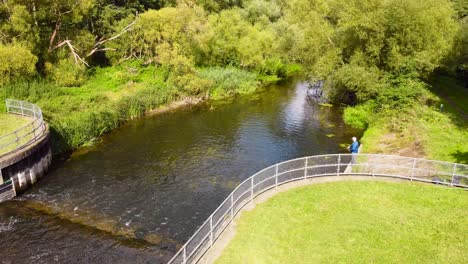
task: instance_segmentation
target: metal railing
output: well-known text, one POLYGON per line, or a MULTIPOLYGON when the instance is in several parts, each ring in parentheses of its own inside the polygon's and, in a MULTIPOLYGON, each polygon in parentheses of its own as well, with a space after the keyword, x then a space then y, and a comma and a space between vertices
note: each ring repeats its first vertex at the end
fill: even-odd
POLYGON ((6 99, 6 108, 8 113, 13 114, 20 115, 32 118, 32 121, 18 129, 8 134, 0 136, 0 157, 14 152, 36 141, 43 135, 46 130, 46 126, 44 122, 42 112, 40 108, 36 105, 31 103, 17 100, 6 99))
POLYGON ((195 233, 173 257, 168 263, 197 263, 207 250, 212 247, 216 240, 229 225, 245 205, 252 201, 255 197, 268 190, 289 182, 304 180, 316 177, 331 176, 342 177, 351 176, 388 177, 453 186, 468 188, 468 165, 390 155, 366 154, 359 154, 355 156, 351 154, 330 154, 300 158, 282 162, 264 169, 258 172, 241 183, 230 194, 199 228, 195 233))

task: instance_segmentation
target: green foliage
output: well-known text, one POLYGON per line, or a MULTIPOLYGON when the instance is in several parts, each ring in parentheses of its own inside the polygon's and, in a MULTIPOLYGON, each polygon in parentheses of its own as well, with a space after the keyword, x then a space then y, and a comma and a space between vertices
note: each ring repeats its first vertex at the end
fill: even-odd
POLYGON ((69 87, 78 86, 82 85, 86 80, 86 69, 84 65, 75 63, 72 59, 62 59, 55 65, 51 66, 50 73, 50 78, 56 85, 61 86, 69 87))
POLYGON ((282 15, 282 7, 280 2, 275 0, 271 1, 263 0, 245 0, 243 6, 244 11, 247 13, 246 16, 249 21, 253 23, 253 22, 265 20, 270 21, 275 21, 279 19, 282 15))
POLYGON ((468 16, 468 1, 464 0, 451 0, 453 3, 454 8, 457 13, 457 17, 460 19, 462 19, 468 16))
POLYGON ((368 102, 370 103, 363 104, 353 107, 349 107, 345 108, 343 115, 343 118, 346 124, 358 129, 367 129, 372 120, 373 114, 374 108, 375 110, 375 104, 372 102, 368 102))
POLYGON ((196 34, 204 29, 205 17, 203 9, 197 7, 193 8, 184 6, 177 8, 165 8, 158 10, 150 10, 138 16, 135 25, 130 33, 114 42, 109 46, 117 49, 117 53, 113 55, 116 60, 127 57, 132 57, 139 58, 149 63, 153 62, 173 68, 177 71, 185 71, 192 66, 193 48, 197 41, 196 34))
MULTIPOLYGON (((453 7, 448 0, 412 1, 394 0, 387 1, 375 0, 344 0, 318 1, 295 0, 290 3, 285 16, 290 26, 298 26, 300 34, 296 33, 296 37, 300 37, 295 51, 302 62, 306 64, 314 76, 319 79, 327 79, 330 100, 352 104, 378 99, 381 104, 391 103, 388 108, 414 102, 412 92, 421 90, 412 84, 421 82, 417 78, 427 78, 436 68, 441 67, 444 59, 448 57, 454 45, 463 46, 463 41, 454 44, 458 28, 453 7), (398 84, 393 81, 403 75, 408 81, 398 84), (392 103, 398 101, 397 105, 392 103)), ((459 54, 463 53, 461 48, 456 48, 459 54)))
POLYGON ((251 92, 262 82, 274 81, 288 76, 302 69, 315 79, 327 80, 326 88, 330 101, 356 106, 345 110, 345 121, 357 127, 371 127, 377 119, 391 125, 388 129, 402 131, 407 120, 399 117, 403 114, 408 115, 408 120, 418 115, 413 110, 417 106, 433 107, 440 100, 429 93, 424 82, 438 69, 442 69, 462 79, 468 76, 466 0, 242 0, 139 0, 123 1, 101 0, 53 0, 36 1, 10 0, 0 3, 0 84, 6 87, 0 90, 0 96, 22 98, 42 104, 48 117, 56 124, 56 133, 74 147, 90 140, 127 119, 135 117, 156 106, 178 97, 220 98, 234 94, 251 92), (135 94, 152 97, 144 100, 136 99, 135 94), (77 59, 76 55, 91 66, 86 67, 77 59), (13 83, 25 78, 28 83, 13 83), (86 122, 102 123, 93 125, 86 122))
POLYGON ((35 69, 35 64, 37 61, 37 57, 32 54, 29 50, 20 45, 9 44, 5 45, 0 45, 0 85, 4 84, 21 79, 28 79, 32 77, 36 74, 35 69))
POLYGON ((376 97, 378 93, 386 89, 386 85, 385 81, 382 81, 384 75, 375 67, 372 68, 364 67, 353 63, 344 65, 333 73, 328 79, 332 83, 332 87, 328 86, 329 91, 328 95, 332 101, 344 102, 350 104, 357 102, 363 102, 376 97))
POLYGON ((216 99, 221 98, 239 93, 247 93, 253 91, 259 85, 257 80, 259 75, 246 71, 231 67, 225 68, 215 67, 213 68, 206 68, 199 70, 199 76, 204 79, 211 80, 211 88, 210 95, 216 99))

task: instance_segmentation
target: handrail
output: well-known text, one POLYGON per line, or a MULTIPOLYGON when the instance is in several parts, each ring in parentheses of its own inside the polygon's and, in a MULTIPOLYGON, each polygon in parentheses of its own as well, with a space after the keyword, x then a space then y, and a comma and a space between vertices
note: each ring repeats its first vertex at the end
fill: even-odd
POLYGON ((46 130, 46 126, 44 122, 42 112, 40 108, 36 105, 28 102, 17 100, 10 99, 6 99, 6 106, 8 114, 13 114, 25 116, 34 118, 32 121, 20 128, 8 134, 0 136, 0 157, 10 154, 22 148, 33 143, 43 136, 46 130))
POLYGON ((316 177, 333 176, 340 177, 351 176, 388 177, 408 180, 446 185, 455 187, 468 188, 468 165, 442 161, 430 160, 392 155, 368 154, 328 154, 299 158, 282 162, 263 169, 248 178, 238 185, 198 229, 194 234, 167 263, 172 264, 179 263, 183 264, 190 263, 197 263, 206 252, 232 222, 234 218, 242 209, 246 205, 263 192, 289 182, 304 180, 316 177))

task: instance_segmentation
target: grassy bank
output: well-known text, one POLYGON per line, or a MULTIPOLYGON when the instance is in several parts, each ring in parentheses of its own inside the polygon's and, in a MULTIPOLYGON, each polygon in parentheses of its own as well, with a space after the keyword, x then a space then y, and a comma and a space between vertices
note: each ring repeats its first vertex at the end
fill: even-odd
POLYGON ((104 68, 96 68, 86 83, 79 87, 63 87, 57 86, 50 82, 40 81, 7 85, 0 89, 0 100, 7 98, 21 99, 38 104, 42 108, 46 121, 50 124, 53 137, 53 149, 55 154, 59 154, 73 150, 83 145, 90 144, 103 134, 117 127, 127 120, 138 117, 149 111, 154 110, 177 101, 196 101, 208 99, 220 99, 238 94, 249 93, 269 81, 275 81, 279 78, 272 76, 266 76, 231 67, 223 68, 208 68, 198 69, 195 74, 188 76, 180 76, 174 77, 166 68, 151 66, 142 67, 134 63, 104 68))
POLYGON ((462 190, 427 185, 403 183, 368 182, 335 182, 304 187, 281 193, 256 207, 253 211, 245 212, 237 222, 237 233, 216 263, 381 263, 467 263, 468 255, 465 249, 468 245, 467 224, 468 216, 466 212, 468 194, 462 190))
MULTIPOLYGON (((368 126, 360 142, 364 145, 363 151, 367 153, 384 153, 433 159, 462 163, 468 163, 468 121, 467 117, 468 109, 468 90, 460 83, 448 76, 439 75, 428 81, 428 88, 424 93, 422 103, 416 101, 399 109, 395 109, 379 115, 367 110, 359 111, 358 114, 367 117, 368 126), (439 106, 443 104, 442 112, 439 106)), ((349 115, 356 114, 352 111, 349 115)))

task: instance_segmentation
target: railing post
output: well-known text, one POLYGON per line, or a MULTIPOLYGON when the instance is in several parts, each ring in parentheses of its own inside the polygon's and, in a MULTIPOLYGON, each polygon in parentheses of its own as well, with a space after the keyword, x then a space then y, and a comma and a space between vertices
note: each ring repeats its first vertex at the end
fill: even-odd
POLYGON ((279 187, 278 186, 278 164, 276 164, 275 169, 275 188, 279 187))
POLYGON ((212 216, 210 216, 210 247, 214 246, 213 245, 213 227, 212 220, 212 216))
POLYGON ((16 138, 16 142, 17 146, 20 144, 20 140, 18 135, 16 130, 14 133, 16 138))
POLYGON ((251 180, 251 194, 250 201, 254 200, 253 199, 253 195, 254 183, 254 178, 252 175, 251 180))
POLYGON ((36 139, 36 133, 35 129, 34 124, 35 121, 34 121, 31 123, 32 127, 33 136, 34 142, 36 139))
POLYGON ((23 103, 24 102, 20 101, 20 106, 22 115, 24 115, 24 112, 23 103))
POLYGON ((231 216, 231 220, 233 220, 234 216, 234 211, 233 213, 234 205, 233 200, 233 196, 231 193, 230 197, 231 205, 231 211, 230 209, 231 216))
POLYGON ((455 162, 453 166, 452 173, 451 184, 449 185, 453 186, 454 182, 454 179, 455 177, 457 164, 455 162))
POLYGON ((412 168, 410 176, 410 181, 413 181, 415 171, 416 165, 416 163, 417 159, 415 158, 414 157, 413 162, 412 168))
POLYGON ((340 174, 340 168, 341 158, 341 154, 338 154, 337 170, 337 176, 341 175, 340 174))
POLYGON ((305 160, 304 173, 304 178, 303 176, 304 180, 305 180, 307 176, 307 171, 308 163, 308 159, 306 156, 305 160))
POLYGON ((185 264, 187 260, 186 257, 186 247, 184 244, 183 253, 183 264, 185 264))

